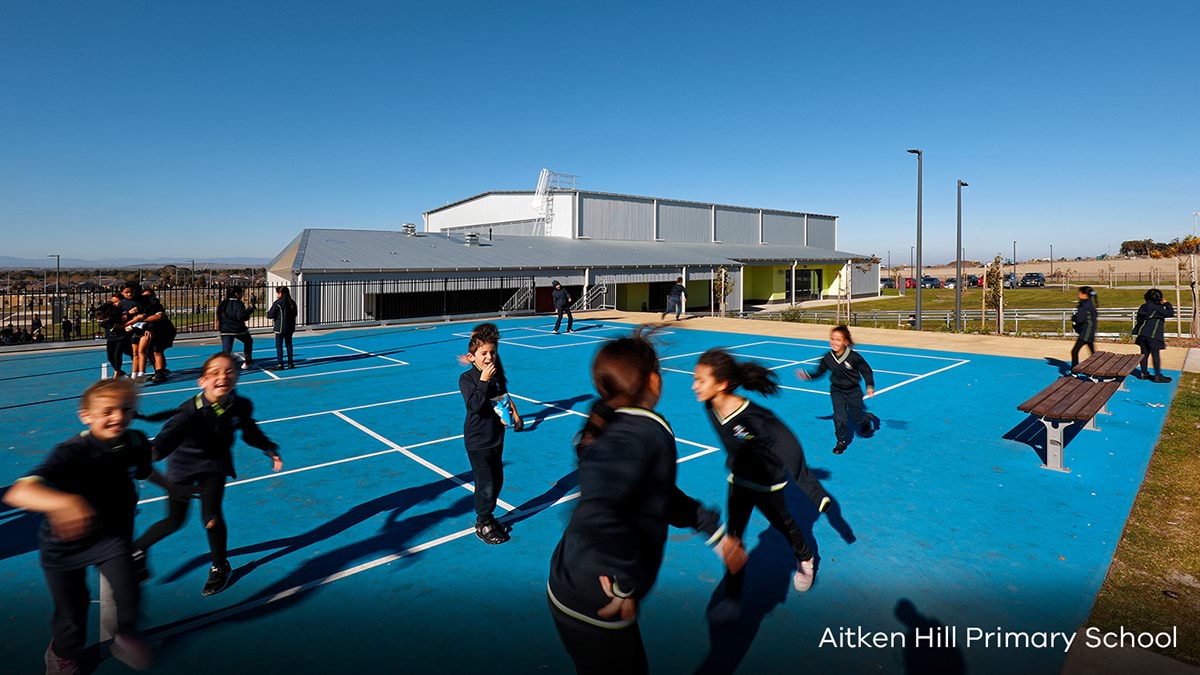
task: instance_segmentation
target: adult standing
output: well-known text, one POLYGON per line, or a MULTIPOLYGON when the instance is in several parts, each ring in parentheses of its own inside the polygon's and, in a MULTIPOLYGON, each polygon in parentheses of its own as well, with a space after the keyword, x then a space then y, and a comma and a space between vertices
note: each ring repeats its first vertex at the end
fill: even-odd
POLYGON ((686 288, 683 284, 683 277, 678 277, 675 284, 671 289, 669 293, 667 306, 663 313, 661 318, 663 319, 674 310, 676 321, 680 320, 681 314, 686 304, 686 288))
POLYGON ((297 314, 297 306, 290 296, 289 288, 281 285, 276 288, 276 300, 268 311, 266 316, 273 321, 277 359, 277 363, 272 370, 281 370, 287 368, 294 368, 293 349, 293 336, 296 328, 297 314), (284 349, 285 345, 287 353, 287 364, 284 363, 284 349))
POLYGON ((252 352, 253 341, 246 323, 251 317, 256 308, 253 302, 248 308, 241 300, 244 293, 241 287, 234 286, 227 289, 226 297, 217 307, 217 327, 221 338, 223 354, 231 354, 235 338, 243 344, 243 350, 244 360, 241 366, 243 370, 254 367, 252 352))
POLYGON ((63 341, 70 341, 72 337, 73 324, 68 316, 64 315, 60 325, 63 341))
POLYGON ((568 291, 557 281, 552 282, 554 290, 552 294, 557 317, 553 332, 558 335, 564 313, 567 315, 567 332, 573 332, 573 318, 570 308, 572 299, 568 291))

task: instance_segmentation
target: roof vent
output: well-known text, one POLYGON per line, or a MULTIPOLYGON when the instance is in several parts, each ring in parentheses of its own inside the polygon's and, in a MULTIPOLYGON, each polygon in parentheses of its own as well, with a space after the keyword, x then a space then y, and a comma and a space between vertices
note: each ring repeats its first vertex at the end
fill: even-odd
POLYGON ((479 246, 479 237, 477 233, 472 232, 465 234, 464 239, 464 244, 467 246, 479 246))
POLYGON ((412 237, 416 237, 416 228, 415 224, 410 223, 406 223, 402 225, 402 232, 405 236, 412 237))

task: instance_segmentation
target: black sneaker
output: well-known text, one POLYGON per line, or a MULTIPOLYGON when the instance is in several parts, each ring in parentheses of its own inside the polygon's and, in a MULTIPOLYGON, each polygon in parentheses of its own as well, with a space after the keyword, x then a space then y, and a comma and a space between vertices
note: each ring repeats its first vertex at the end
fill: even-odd
POLYGON ((202 595, 209 596, 219 593, 227 588, 231 579, 231 566, 226 562, 223 566, 211 566, 208 579, 202 591, 202 595))
POLYGON ((842 455, 848 447, 848 443, 838 441, 834 449, 832 450, 833 454, 842 455))
POLYGON ((149 581, 152 576, 149 570, 145 551, 134 551, 132 554, 133 565, 135 580, 139 586, 144 585, 149 581))
POLYGON ((163 383, 167 381, 168 377, 166 371, 156 371, 154 375, 152 376, 150 381, 153 383, 163 383))
POLYGON ((494 520, 484 522, 476 524, 476 534, 479 539, 490 545, 496 545, 504 543, 511 539, 500 524, 494 520))
POLYGON ((1151 382, 1158 383, 1169 383, 1173 380, 1171 377, 1159 374, 1149 378, 1151 382))

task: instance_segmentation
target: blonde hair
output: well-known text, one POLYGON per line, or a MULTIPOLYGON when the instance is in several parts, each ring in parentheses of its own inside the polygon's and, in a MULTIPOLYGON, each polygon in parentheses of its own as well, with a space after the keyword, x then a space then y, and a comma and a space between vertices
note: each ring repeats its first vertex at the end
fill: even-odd
POLYGON ((137 396, 137 388, 132 380, 124 378, 113 378, 98 381, 87 387, 81 396, 79 410, 87 410, 94 400, 101 397, 107 396, 129 400, 135 400, 137 396))

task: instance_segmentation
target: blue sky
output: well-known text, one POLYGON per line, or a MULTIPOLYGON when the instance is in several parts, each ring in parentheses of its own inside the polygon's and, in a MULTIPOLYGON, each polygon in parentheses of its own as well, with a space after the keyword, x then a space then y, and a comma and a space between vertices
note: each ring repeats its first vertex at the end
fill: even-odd
POLYGON ((1018 243, 1018 257, 1095 255, 1134 237, 1167 240, 1190 233, 1200 202, 1200 37, 1200 3, 1030 2, 688 3, 372 2, 45 2, 8 0, 0 6, 0 255, 43 257, 273 256, 303 227, 397 229, 433 207, 490 189, 533 189, 541 167, 578 175, 585 189, 840 215, 840 248, 905 260, 915 239, 916 159, 906 148, 923 148, 926 264, 953 258, 956 179, 971 183, 964 191, 964 246, 968 258, 987 258, 1018 243))

